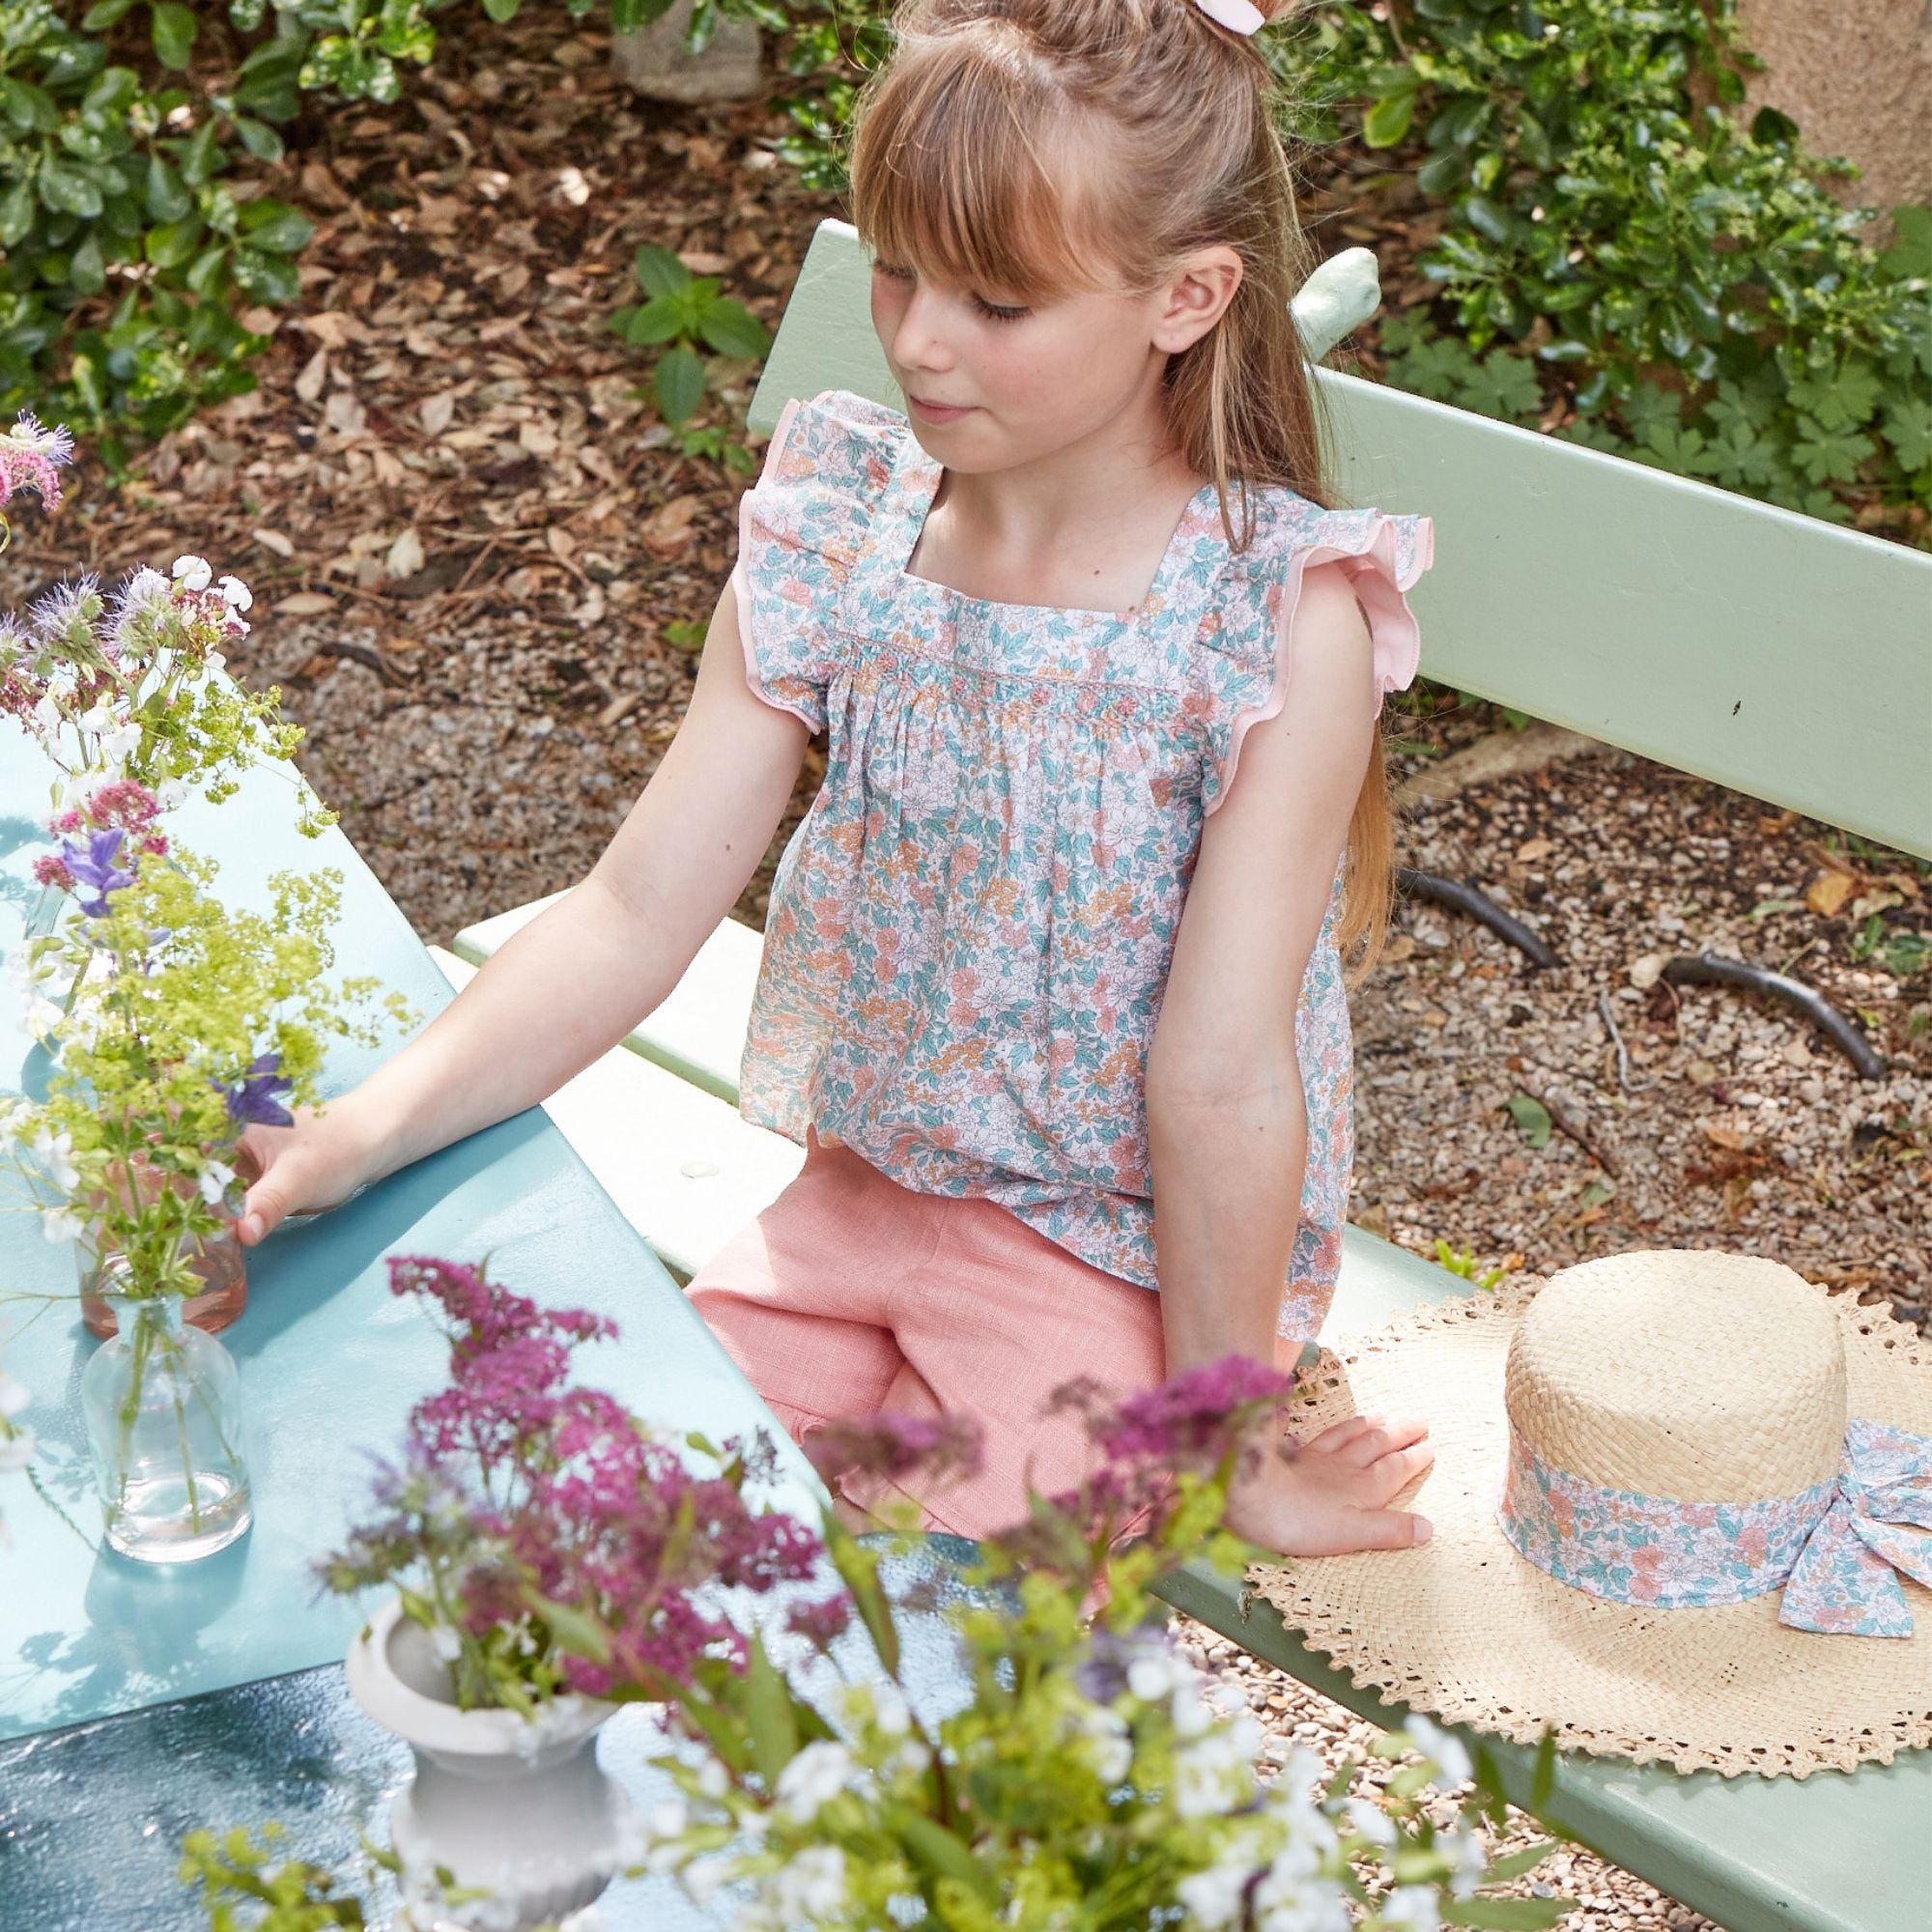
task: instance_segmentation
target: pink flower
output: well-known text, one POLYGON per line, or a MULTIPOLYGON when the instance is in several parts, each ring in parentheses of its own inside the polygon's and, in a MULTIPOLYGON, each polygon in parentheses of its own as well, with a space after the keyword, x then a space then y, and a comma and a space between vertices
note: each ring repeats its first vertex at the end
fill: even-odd
POLYGON ((44 510, 50 512, 58 508, 63 497, 57 470, 71 461, 73 448, 71 434, 64 427, 44 428, 32 413, 22 411, 12 430, 0 434, 0 506, 5 504, 16 489, 31 488, 38 493, 44 510))

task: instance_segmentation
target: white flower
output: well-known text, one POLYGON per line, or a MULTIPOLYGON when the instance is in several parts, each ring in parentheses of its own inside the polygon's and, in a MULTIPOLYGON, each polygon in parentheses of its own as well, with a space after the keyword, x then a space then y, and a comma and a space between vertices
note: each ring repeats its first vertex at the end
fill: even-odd
POLYGON ((714 1757, 706 1757, 699 1769, 696 1779, 700 1794, 714 1801, 722 1801, 729 1788, 729 1776, 722 1763, 714 1757))
POLYGON ((911 1721, 910 1713, 903 1697, 895 1686, 889 1683, 880 1687, 876 1700, 876 1721, 880 1730, 889 1736, 901 1736, 909 1730, 911 1721))
POLYGON ((211 1158, 205 1162, 199 1177, 199 1190, 205 1202, 212 1208, 219 1208, 227 1191, 238 1179, 237 1172, 218 1160, 211 1158))
POLYGON ((1191 1679, 1191 1673, 1184 1677, 1172 1657, 1163 1651, 1136 1657, 1127 1666, 1127 1683, 1132 1694, 1146 1702, 1156 1701, 1191 1679))
POLYGON ((226 662, 225 655, 218 650, 211 649, 204 655, 204 668, 208 674, 212 676, 225 669, 226 662))
POLYGON ((9 1420, 22 1412, 29 1403, 30 1395, 25 1385, 4 1370, 0 1370, 0 1420, 9 1420))
POLYGON ((218 580, 217 588, 224 601, 232 611, 244 611, 252 607, 252 594, 244 582, 232 575, 225 575, 218 580))
POLYGON ((103 702, 98 701, 74 721, 81 730, 97 734, 102 734, 114 728, 117 715, 103 702))
POLYGON ((673 1797, 661 1802, 653 1807, 648 1819, 646 1829, 649 1837, 654 1840, 672 1840, 682 1838, 690 1827, 690 1812, 682 1799, 673 1797))
POLYGON ((85 1224, 82 1218, 68 1206, 43 1210, 43 1234, 47 1241, 55 1243, 77 1240, 84 1232, 85 1224))
POLYGON ((1215 1713, 1203 1700, 1199 1679, 1178 1681, 1172 1695, 1171 1719, 1176 1734, 1184 1738, 1202 1736, 1216 1722, 1215 1713))
POLYGON ((1381 1901, 1378 1910, 1385 1932, 1439 1932, 1440 1917, 1436 1895, 1433 1889, 1418 1885, 1397 1888, 1381 1901))
POLYGON ((1472 1896, 1487 1875, 1488 1861, 1486 1848, 1478 1833, 1464 1830, 1448 1834, 1447 1846, 1443 1835, 1436 1838, 1436 1849, 1453 1849, 1455 1863, 1449 1881, 1451 1892, 1460 1899, 1472 1896))
POLYGON ((31 716, 41 737, 51 736, 61 728, 63 722, 63 715, 58 705, 50 696, 44 695, 35 703, 31 716))
POLYGON ((191 591, 201 591, 207 589, 213 579, 212 567, 205 558, 190 554, 177 558, 171 571, 174 580, 191 591))
POLYGON ((1260 1729, 1251 1717, 1206 1731, 1190 1747, 1176 1753, 1171 1790, 1177 1812, 1183 1818, 1214 1816, 1244 1804, 1253 1793, 1253 1760, 1260 1746, 1260 1729))
POLYGON ((446 1663, 454 1663, 461 1655, 462 1646, 459 1633, 449 1626, 440 1623, 430 1626, 428 1634, 431 1646, 438 1659, 446 1663))
POLYGON ((25 1468, 31 1460, 36 1444, 34 1430, 22 1427, 14 1429, 8 1434, 0 1436, 0 1473, 14 1473, 25 1468))
POLYGON ((1352 1797, 1347 1801, 1346 1810, 1354 1833, 1378 1845, 1390 1846, 1395 1843, 1398 1835, 1394 1822, 1382 1808, 1372 1800, 1364 1797, 1352 1797))
POLYGON ((774 1902, 785 1918, 809 1914, 824 1916, 840 1910, 846 1899, 844 1851, 837 1846, 811 1846, 798 1853, 779 1874, 774 1902))
POLYGON ((1425 1716, 1410 1715, 1405 1725, 1406 1736, 1418 1753, 1434 1762, 1441 1773, 1444 1784, 1452 1787, 1467 1781, 1473 1776, 1473 1767, 1468 1751, 1461 1741, 1425 1716))
POLYGON ((63 1193, 71 1194, 78 1187, 80 1176, 71 1157, 72 1152, 71 1136, 65 1132, 55 1134, 42 1125, 32 1145, 32 1152, 42 1165, 55 1187, 63 1193))
POLYGON ((136 722, 129 720, 104 734, 99 742, 102 757, 116 769, 122 768, 140 747, 144 736, 143 727, 136 722))
POLYGON ((819 1739, 808 1745, 781 1770, 775 1792, 777 1801, 794 1822, 808 1824, 824 1804, 842 1791, 856 1771, 855 1759, 842 1744, 819 1739))
POLYGON ((1209 1932, 1237 1924, 1242 1916, 1244 1890, 1263 1861, 1251 1838, 1237 1835, 1223 1845, 1215 1864, 1180 1880, 1176 1887, 1176 1900, 1188 1910, 1192 1923, 1209 1932))
POLYGON ((719 1856, 696 1860, 686 1865, 679 1874, 680 1882, 693 1901, 702 1909, 710 1905, 717 1891, 730 1874, 733 1861, 719 1856))

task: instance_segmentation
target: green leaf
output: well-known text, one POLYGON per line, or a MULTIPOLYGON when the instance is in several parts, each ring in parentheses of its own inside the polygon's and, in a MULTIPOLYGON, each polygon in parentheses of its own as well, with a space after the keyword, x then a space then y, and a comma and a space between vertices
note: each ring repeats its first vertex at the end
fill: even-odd
POLYGON ((1501 1884, 1524 1875, 1534 1869, 1555 1852, 1558 1843, 1552 1839, 1540 1841, 1492 1861, 1488 1866, 1485 1884, 1501 1884))
POLYGON ((1407 133, 1412 122, 1416 97, 1412 90, 1378 100, 1365 117, 1363 123, 1363 139, 1370 148, 1385 148, 1399 143, 1407 133))
POLYGON ((914 1857, 937 1877, 950 1877, 965 1885, 989 1904, 997 1903, 1000 1889, 994 1875, 959 1836, 943 1826, 902 1804, 890 1804, 882 1807, 882 1822, 900 1837, 914 1857))
POLYGON ((286 147, 275 129, 263 121, 248 116, 238 116, 234 123, 237 135, 248 153, 254 157, 271 165, 283 158, 286 147))
POLYGON ((146 174, 144 201, 150 220, 162 223, 179 222, 193 209, 193 199, 176 169, 157 154, 150 156, 146 174))
POLYGON ((488 18, 497 23, 506 22, 515 16, 520 5, 520 0, 483 0, 483 9, 488 18))
POLYGON ((84 170, 65 163, 43 159, 40 174, 41 198, 48 208, 91 220, 100 214, 104 204, 99 189, 84 170))
POLYGON ((1831 430, 1808 417, 1799 417, 1799 436, 1793 446, 1792 458, 1799 470, 1815 484, 1855 480, 1860 464, 1873 454, 1874 446, 1869 436, 1845 430, 1831 430))
POLYGON ((0 110, 16 128, 42 132, 53 132, 58 127, 61 119, 51 97, 39 87, 5 74, 0 74, 0 110))
POLYGON ((634 263, 634 271, 639 287, 648 297, 668 296, 685 288, 693 279, 691 272, 676 255, 655 244, 644 243, 638 249, 634 263))
POLYGON ((1518 1093, 1504 1104, 1532 1148, 1540 1150, 1547 1145, 1552 1133, 1553 1123, 1546 1107, 1529 1095, 1518 1093))
POLYGON ((1455 1927, 1485 1928, 1487 1932, 1543 1932, 1557 1925, 1574 1904, 1570 1899, 1535 1899, 1477 1898, 1443 1901, 1441 1924, 1455 1927))
POLYGON ((700 332, 705 342, 720 355, 750 359, 761 359, 770 352, 771 338, 763 324, 741 304, 732 299, 716 300, 706 309, 700 324, 700 332))
POLYGON ((1922 396, 1913 395, 1889 403, 1883 417, 1884 433, 1901 466, 1908 470, 1917 470, 1932 464, 1932 402, 1922 396))
POLYGON ((645 347, 675 340, 684 334, 689 317, 682 290, 657 296, 636 308, 626 328, 625 337, 633 346, 645 347))
POLYGON ((150 228, 144 242, 144 252, 149 264, 164 270, 180 267, 192 257, 204 232, 204 225, 198 217, 150 228))
POLYGON ((756 1632, 752 1634, 744 1679, 745 1711, 754 1762, 768 1789, 775 1789, 781 1773, 799 1750, 798 1731, 789 1688, 772 1663, 756 1632))
POLYGON ((292 254, 299 251, 314 235, 314 224, 298 211, 283 203, 259 200, 243 205, 239 223, 241 232, 250 246, 277 254, 292 254))
POLYGON ((30 184, 24 178, 17 181, 0 196, 0 246, 11 248, 17 246, 32 230, 37 205, 30 184))
POLYGON ((1554 1728, 1547 1728, 1540 1739, 1533 1768, 1529 1804, 1532 1811, 1539 1812, 1547 1808, 1554 1790, 1556 1763, 1556 1734, 1554 1728))
POLYGON ((1932 207, 1906 205, 1892 210, 1894 240, 1878 257, 1880 269, 1889 276, 1899 279, 1923 277, 1932 279, 1932 207))
POLYGON ((258 301, 280 304, 295 301, 299 292, 299 277, 294 263, 286 257, 260 252, 245 244, 235 249, 234 271, 237 285, 245 295, 258 301))
POLYGON ((99 234, 91 231, 73 252, 69 265, 69 280, 73 287, 84 295, 96 294, 103 287, 105 279, 103 255, 99 234))
POLYGON ((681 344, 667 353, 659 361, 654 373, 653 385, 661 415, 667 423, 674 426, 688 420, 702 401, 706 375, 702 360, 691 348, 681 344))
POLYGON ((162 0, 152 8, 152 39, 156 58, 165 67, 179 71, 187 68, 199 26, 191 9, 178 0, 162 0))
POLYGON ((99 33, 115 24, 131 9, 134 0, 98 0, 98 4, 90 8, 82 17, 80 24, 83 31, 90 33, 99 33))

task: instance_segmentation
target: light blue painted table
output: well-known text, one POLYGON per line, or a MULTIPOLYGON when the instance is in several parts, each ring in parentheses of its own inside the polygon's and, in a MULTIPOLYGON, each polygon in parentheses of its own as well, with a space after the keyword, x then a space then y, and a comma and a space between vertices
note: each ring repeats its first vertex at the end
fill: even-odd
MULTIPOLYGON (((66 1817, 48 1811, 43 1768, 85 1763, 91 1750, 144 1763, 151 1837, 195 1823, 252 1823, 270 1815, 287 1784, 261 1756, 273 1724, 237 1732, 254 1744, 210 1785, 205 1724, 193 1774, 167 1744, 183 1720, 156 1708, 338 1662, 367 1605, 317 1593, 311 1564, 334 1544, 363 1500, 371 1452, 394 1451, 409 1406, 442 1378, 445 1344, 420 1309, 388 1293, 384 1257, 407 1251, 490 1261, 494 1274, 546 1305, 582 1305, 616 1318, 623 1334, 582 1354, 582 1375, 666 1428, 701 1427, 715 1438, 763 1426, 779 1442, 781 1477, 770 1499, 815 1521, 821 1491, 814 1475, 665 1271, 538 1110, 527 1111, 396 1176, 330 1214, 280 1231, 251 1255, 249 1307, 224 1338, 240 1364, 255 1505, 254 1528, 231 1549, 195 1565, 156 1569, 97 1548, 99 1528, 77 1402, 78 1374, 93 1346, 71 1307, 0 1302, 7 1367, 30 1388, 41 1473, 84 1537, 14 1478, 5 1495, 8 1541, 0 1548, 0 1928, 13 1932, 96 1932, 152 1921, 26 1903, 32 1870, 86 1868, 96 1841, 130 1835, 127 1817, 92 1821, 93 1778, 61 1776, 66 1817), (178 1778, 226 1806, 220 1815, 184 1813, 167 1792, 178 1778), (130 1732, 102 1722, 144 1711, 154 1719, 130 1732)), ((345 874, 338 970, 375 973, 429 1017, 450 994, 404 919, 342 835, 299 838, 285 781, 265 771, 224 807, 187 809, 173 826, 182 841, 220 860, 222 892, 260 904, 271 870, 330 865, 345 874)), ((47 777, 32 745, 0 721, 0 956, 19 942, 47 777)), ((0 1291, 32 1294, 72 1289, 72 1252, 45 1241, 34 1217, 0 1216, 0 1291)), ((0 990, 0 1089, 31 1093, 49 1067, 23 1031, 12 991, 0 990)), ((311 1782, 329 1769, 312 1726, 288 1734, 289 1750, 311 1782)), ((377 1056, 348 1049, 328 1065, 327 1092, 347 1090, 377 1056)), ((106 1781, 98 1802, 112 1807, 142 1782, 106 1781)), ((160 1892, 142 1903, 155 1925, 175 1923, 160 1892)), ((331 1724, 360 1721, 330 1703, 331 1724)))

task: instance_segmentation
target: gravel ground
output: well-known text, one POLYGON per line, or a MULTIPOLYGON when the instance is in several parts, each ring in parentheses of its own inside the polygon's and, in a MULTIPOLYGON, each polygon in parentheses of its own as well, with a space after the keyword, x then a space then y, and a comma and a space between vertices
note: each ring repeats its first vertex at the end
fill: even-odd
MULTIPOLYGON (((394 111, 329 116, 305 127, 289 164, 323 226, 262 364, 262 389, 178 432, 118 493, 86 469, 58 526, 23 516, 0 567, 0 600, 13 605, 78 564, 109 573, 194 549, 256 584, 258 627, 236 669, 281 683, 310 736, 305 768, 426 939, 581 877, 673 735, 692 682, 687 625, 703 623, 730 567, 734 506, 748 471, 680 452, 634 393, 645 368, 602 329, 642 240, 672 247, 775 326, 814 222, 839 205, 796 189, 771 151, 784 124, 760 108, 664 109, 614 93, 595 32, 559 42, 551 21, 450 33, 436 67, 394 111)), ((1548 1268, 1631 1245, 1724 1245, 1777 1257, 1815 1280, 1849 1281, 1923 1323, 1932 1293, 1932 980, 1910 936, 1932 924, 1927 867, 1647 762, 1537 727, 1518 734, 1493 707, 1423 686, 1394 707, 1395 770, 1411 784, 1400 857, 1424 871, 1475 880, 1549 942, 1562 963, 1542 971, 1470 920, 1405 901, 1383 964, 1355 997, 1358 1151, 1351 1218, 1419 1253, 1442 1252, 1469 1273, 1548 1268), (1891 1061, 1883 1079, 1863 1081, 1800 1019, 1747 996, 1659 980, 1665 957, 1707 949, 1798 974, 1835 1003, 1891 1061), (1545 1145, 1508 1110, 1551 1117, 1545 1145)), ((1264 1722, 1339 1761, 1369 1728, 1183 1618, 1178 1627, 1202 1662, 1236 1682, 1264 1722)), ((1566 1923, 1602 1932, 1704 1923, 1625 1873, 1566 1849, 1536 1879, 1581 1903, 1566 1923)), ((1408 290, 1399 186, 1387 216, 1353 204, 1380 171, 1344 156, 1310 185, 1322 246, 1376 245, 1392 299, 1408 290)), ((738 915, 761 923, 773 863, 823 772, 816 753, 738 915)), ((723 419, 740 421, 751 385, 742 366, 717 370, 723 419)))

